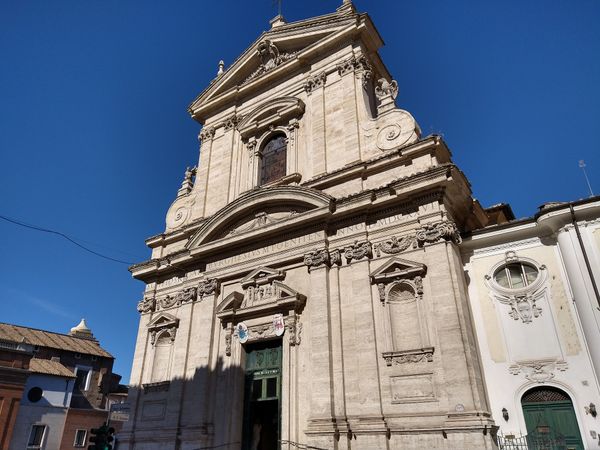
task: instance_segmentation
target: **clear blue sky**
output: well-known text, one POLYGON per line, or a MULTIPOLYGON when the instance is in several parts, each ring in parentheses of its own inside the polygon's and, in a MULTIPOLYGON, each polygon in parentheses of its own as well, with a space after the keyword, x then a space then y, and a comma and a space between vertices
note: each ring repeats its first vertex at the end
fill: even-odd
MULTIPOLYGON (((0 214, 68 234, 97 251, 135 263, 150 257, 143 240, 164 230, 164 215, 179 186, 186 166, 197 163, 199 126, 187 115, 186 107, 215 75, 219 58, 230 64, 267 26, 277 11, 271 0, 219 1, 5 1, 0 6, 0 214)), ((508 201, 519 217, 532 215, 543 201, 575 200, 589 195, 577 160, 585 159, 592 186, 600 193, 600 144, 597 137, 600 125, 600 3, 596 0, 492 1, 355 1, 357 8, 370 14, 386 43, 381 55, 401 87, 397 105, 412 112, 425 134, 443 133, 457 162, 471 181, 474 193, 484 206, 508 201)), ((138 323, 137 302, 142 297, 143 284, 131 278, 126 265, 99 259, 56 236, 40 233, 0 221, 0 321, 65 332, 84 316, 104 347, 117 357, 115 368, 128 381, 138 323)), ((342 0, 283 0, 283 12, 288 22, 333 11, 342 0)))

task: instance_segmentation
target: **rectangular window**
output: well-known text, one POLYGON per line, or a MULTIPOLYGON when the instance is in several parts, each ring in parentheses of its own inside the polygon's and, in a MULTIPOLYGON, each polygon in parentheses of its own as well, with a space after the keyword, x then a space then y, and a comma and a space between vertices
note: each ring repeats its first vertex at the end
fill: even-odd
POLYGON ((86 442, 87 432, 87 430, 83 429, 77 429, 75 434, 75 438, 73 446, 76 447, 84 447, 86 442))
POLYGON ((87 367, 76 366, 76 372, 75 389, 81 391, 81 392, 86 391, 89 389, 91 374, 91 368, 87 367))
POLYGON ((47 426, 43 425, 33 425, 30 434, 27 447, 27 450, 37 450, 42 448, 42 446, 47 426))

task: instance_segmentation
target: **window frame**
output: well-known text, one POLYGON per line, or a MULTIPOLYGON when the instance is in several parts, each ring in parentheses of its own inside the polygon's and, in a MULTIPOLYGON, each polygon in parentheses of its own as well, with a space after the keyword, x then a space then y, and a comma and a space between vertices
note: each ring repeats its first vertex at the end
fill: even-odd
POLYGON ((41 423, 33 423, 31 426, 26 448, 28 450, 39 450, 44 448, 48 429, 48 425, 41 423), (42 434, 39 441, 39 444, 31 443, 33 431, 35 427, 42 427, 43 429, 42 434))
POLYGON ((85 381, 84 385, 85 385, 83 389, 79 388, 80 392, 86 392, 90 390, 90 386, 91 382, 92 374, 93 371, 91 366, 76 365, 75 370, 75 384, 74 388, 78 388, 77 383, 77 375, 80 370, 87 370, 88 372, 85 381))
POLYGON ((289 139, 288 135, 283 131, 278 129, 265 135, 261 140, 260 147, 260 162, 258 170, 258 186, 263 186, 268 185, 281 179, 288 175, 289 139), (283 172, 284 170, 284 174, 276 178, 270 179, 265 181, 263 178, 267 160, 267 157, 271 155, 276 158, 279 153, 284 153, 283 172), (284 141, 284 145, 280 148, 276 148, 268 153, 266 155, 265 151, 266 147, 272 142, 282 138, 284 141))
POLYGON ((76 429, 75 432, 73 447, 80 448, 85 447, 87 439, 87 429, 76 429), (77 437, 78 439, 79 432, 83 432, 83 441, 80 443, 78 443, 77 437))
POLYGON ((548 275, 546 266, 528 257, 517 256, 513 249, 505 253, 505 257, 491 267, 484 277, 486 286, 496 294, 507 299, 517 296, 538 292, 544 288, 548 275), (505 267, 514 263, 518 263, 524 265, 529 265, 537 270, 537 278, 525 286, 517 288, 508 288, 503 286, 496 281, 496 274, 505 267))
POLYGON ((493 273, 493 281, 503 288, 513 290, 525 289, 534 284, 540 275, 540 270, 535 265, 519 260, 517 261, 513 261, 507 262, 498 268, 493 273), (515 287, 513 284, 513 274, 510 268, 518 266, 522 285, 515 287), (533 280, 529 281, 525 268, 528 267, 535 270, 536 277, 533 280), (497 277, 503 270, 506 277, 507 287, 499 282, 497 277))

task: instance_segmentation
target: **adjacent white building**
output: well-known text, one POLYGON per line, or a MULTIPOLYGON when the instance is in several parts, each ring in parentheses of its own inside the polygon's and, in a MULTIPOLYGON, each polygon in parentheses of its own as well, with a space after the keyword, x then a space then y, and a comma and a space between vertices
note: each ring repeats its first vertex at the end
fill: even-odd
POLYGON ((593 448, 600 445, 600 423, 596 415, 596 405, 600 405, 598 375, 600 332, 600 300, 596 287, 600 276, 600 199, 595 198, 572 203, 556 203, 544 205, 534 217, 474 231, 463 241, 461 248, 468 284, 469 298, 483 366, 492 415, 503 436, 528 436, 529 442, 564 439, 567 446, 593 448))

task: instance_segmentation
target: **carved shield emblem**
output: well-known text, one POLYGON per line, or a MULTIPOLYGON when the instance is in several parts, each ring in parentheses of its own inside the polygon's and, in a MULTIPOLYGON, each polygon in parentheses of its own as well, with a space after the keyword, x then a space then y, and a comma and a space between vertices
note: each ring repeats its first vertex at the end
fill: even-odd
POLYGON ((283 316, 283 314, 279 313, 280 314, 275 314, 273 317, 273 326, 275 333, 277 336, 281 336, 284 334, 285 328, 283 316))
POLYGON ((240 343, 244 343, 248 340, 249 334, 248 329, 245 323, 241 322, 236 326, 236 328, 237 332, 240 343))

